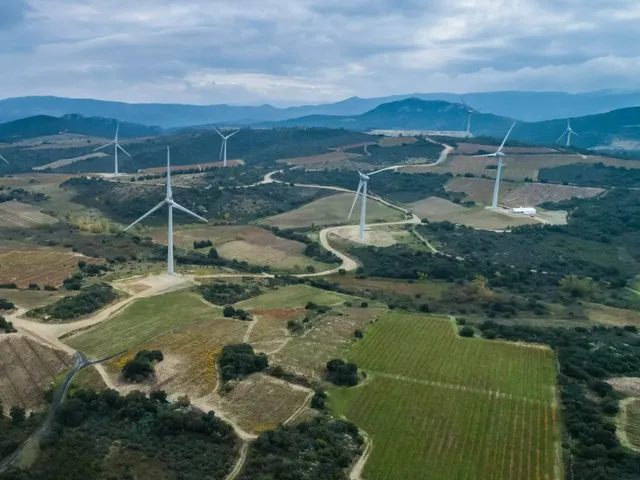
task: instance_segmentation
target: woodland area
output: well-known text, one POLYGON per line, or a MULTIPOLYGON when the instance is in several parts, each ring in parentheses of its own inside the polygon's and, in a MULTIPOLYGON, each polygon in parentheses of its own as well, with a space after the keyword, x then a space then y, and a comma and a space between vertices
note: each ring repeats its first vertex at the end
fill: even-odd
POLYGON ((419 139, 415 142, 391 147, 382 147, 378 145, 368 145, 365 154, 364 147, 348 150, 346 152, 363 155, 363 157, 356 160, 376 165, 396 165, 415 162, 426 163, 427 160, 436 160, 443 149, 443 147, 435 143, 423 139, 419 139))
POLYGON ((91 390, 77 390, 59 407, 52 429, 45 435, 41 444, 41 451, 34 464, 26 470, 13 470, 0 474, 0 480, 103 480, 137 478, 154 478, 178 478, 184 480, 223 479, 232 467, 238 454, 238 445, 232 427, 217 418, 213 412, 200 413, 178 403, 168 405, 165 392, 154 392, 148 397, 137 390, 123 397, 114 390, 105 390, 99 393, 91 390))

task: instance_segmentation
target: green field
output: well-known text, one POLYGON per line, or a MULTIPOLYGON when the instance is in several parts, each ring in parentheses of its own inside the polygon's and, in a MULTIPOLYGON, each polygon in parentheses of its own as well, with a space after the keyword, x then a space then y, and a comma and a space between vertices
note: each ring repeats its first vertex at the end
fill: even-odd
POLYGON ((390 312, 379 319, 351 349, 348 357, 369 375, 369 381, 362 386, 349 389, 333 388, 330 393, 331 404, 335 414, 345 416, 369 434, 373 441, 372 453, 365 466, 364 476, 370 480, 419 478, 440 479, 560 479, 562 469, 558 452, 560 437, 558 415, 554 400, 555 362, 553 353, 548 349, 477 339, 460 338, 455 334, 451 320, 390 312))
MULTIPOLYGON (((359 220, 360 204, 360 196, 356 204, 352 216, 348 221, 347 217, 353 202, 355 193, 339 193, 338 194, 316 200, 300 208, 260 220, 261 223, 282 228, 292 228, 305 227, 313 225, 357 224, 359 220)), ((403 213, 373 200, 369 199, 367 203, 366 222, 371 223, 381 221, 395 221, 404 219, 403 213)))
POLYGON ((624 408, 623 416, 625 419, 623 427, 629 446, 635 449, 640 449, 640 399, 634 398, 628 401, 624 408))
POLYGON ((130 349, 163 333, 190 323, 202 320, 211 320, 213 325, 214 321, 221 317, 221 310, 205 302, 196 294, 185 291, 181 291, 137 300, 111 318, 82 333, 64 340, 68 345, 92 358, 101 358, 130 349))
MULTIPOLYGON (((330 306, 342 304, 347 301, 351 301, 356 305, 363 300, 354 297, 330 291, 323 290, 306 285, 292 285, 268 292, 262 295, 237 303, 234 307, 246 309, 263 309, 286 308, 304 307, 310 301, 318 305, 326 305, 330 306)), ((368 302, 372 307, 375 302, 368 302)))

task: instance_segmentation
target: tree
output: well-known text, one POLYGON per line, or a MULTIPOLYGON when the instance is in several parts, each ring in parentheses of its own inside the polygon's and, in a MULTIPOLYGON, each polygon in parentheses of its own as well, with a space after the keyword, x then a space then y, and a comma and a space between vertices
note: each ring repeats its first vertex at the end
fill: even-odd
POLYGON ((223 310, 223 315, 228 318, 233 317, 236 313, 236 311, 234 307, 230 306, 225 306, 223 310))
POLYGON ((216 260, 219 259, 219 255, 216 248, 212 247, 209 251, 207 257, 208 255, 208 258, 216 260))
POLYGON ((363 308, 368 308, 369 305, 368 302, 364 301, 362 303, 361 301, 360 307, 363 308))
POLYGON ((167 403, 167 393, 163 390, 154 390, 149 394, 149 398, 160 403, 167 403))
POLYGON ((340 268, 338 271, 339 275, 344 276, 346 275, 346 270, 344 268, 340 268))
POLYGON ((460 336, 465 337, 473 337, 475 332, 474 333, 474 329, 470 327, 465 325, 460 330, 460 336))
POLYGON ((310 273, 315 273, 316 270, 314 266, 312 265, 308 265, 306 268, 307 272, 310 273))
POLYGON ((324 410, 326 407, 326 401, 327 395, 323 388, 319 387, 315 392, 311 400, 310 404, 312 408, 319 410, 324 410))
POLYGON ((360 339, 362 339, 364 335, 362 331, 363 330, 357 329, 354 332, 354 334, 355 338, 360 339))
POLYGON ((26 414, 25 409, 19 406, 12 406, 10 410, 10 416, 12 420, 12 422, 16 425, 20 425, 24 422, 26 418, 26 414))
POLYGON ((347 363, 340 359, 333 359, 326 364, 327 374, 327 380, 339 386, 355 386, 358 382, 358 366, 354 363, 347 363))

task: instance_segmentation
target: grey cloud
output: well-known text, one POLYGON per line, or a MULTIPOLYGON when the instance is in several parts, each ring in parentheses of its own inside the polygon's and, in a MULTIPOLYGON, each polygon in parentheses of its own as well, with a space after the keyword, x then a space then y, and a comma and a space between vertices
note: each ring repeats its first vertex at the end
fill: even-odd
POLYGON ((632 0, 524 0, 517 2, 489 0, 351 0, 236 0, 232 2, 217 0, 29 0, 29 4, 13 0, 0 0, 0 61, 14 66, 0 77, 0 91, 6 96, 41 94, 94 97, 128 101, 185 101, 197 103, 294 103, 337 100, 352 95, 371 96, 420 91, 472 91, 492 89, 560 89, 579 90, 630 86, 638 76, 638 34, 635 25, 640 18, 640 7, 632 0))

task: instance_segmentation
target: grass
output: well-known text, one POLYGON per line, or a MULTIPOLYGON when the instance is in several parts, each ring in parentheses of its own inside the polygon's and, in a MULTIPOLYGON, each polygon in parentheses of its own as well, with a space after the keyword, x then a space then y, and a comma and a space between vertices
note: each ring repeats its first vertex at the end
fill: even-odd
POLYGON ((625 420, 623 427, 627 440, 633 448, 640 449, 640 398, 634 398, 627 403, 624 408, 625 420))
POLYGON ((56 291, 32 290, 2 289, 4 290, 0 290, 0 298, 4 298, 14 303, 16 306, 30 310, 31 309, 49 305, 62 298, 77 293, 75 292, 62 292, 56 291))
POLYGON ((306 285, 293 285, 277 289, 256 297, 236 303, 235 307, 245 309, 267 309, 304 307, 308 302, 312 302, 318 305, 340 305, 348 301, 360 303, 362 300, 357 298, 330 291, 320 289, 306 285))
POLYGON ((22 288, 26 288, 32 282, 42 287, 46 285, 60 286, 63 280, 78 270, 77 264, 80 259, 91 263, 96 261, 83 256, 71 253, 60 252, 51 250, 40 249, 32 251, 11 251, 0 254, 0 282, 13 282, 22 288))
POLYGON ((197 294, 187 291, 181 291, 137 300, 110 319, 93 327, 86 331, 64 340, 67 344, 93 358, 101 358, 131 349, 137 345, 147 342, 154 337, 173 329, 201 320, 212 321, 221 316, 221 310, 206 303, 197 294))
POLYGON ((334 275, 327 278, 327 281, 335 282, 348 289, 360 293, 370 293, 393 294, 406 297, 410 297, 418 302, 423 302, 438 301, 442 299, 442 294, 448 290, 452 284, 440 281, 422 280, 414 281, 410 283, 405 280, 396 280, 377 278, 367 278, 361 279, 348 275, 346 276, 334 275))
POLYGON ((373 450, 364 470, 364 477, 373 480, 381 479, 390 480, 423 477, 428 470, 430 479, 480 478, 485 479, 517 478, 522 479, 559 478, 561 474, 558 452, 560 435, 554 398, 555 366, 553 353, 547 348, 476 339, 461 338, 455 334, 451 321, 442 318, 396 313, 388 313, 379 319, 351 349, 347 357, 368 373, 369 379, 364 385, 349 389, 334 388, 329 391, 333 413, 345 416, 367 432, 373 439, 373 450))
MULTIPOLYGON (((360 196, 357 202, 351 219, 347 219, 354 197, 353 193, 341 193, 317 200, 294 210, 260 220, 261 223, 282 228, 292 228, 305 227, 313 225, 357 224, 359 220, 360 204, 360 196)), ((367 223, 382 221, 395 221, 403 219, 403 213, 373 200, 367 199, 367 223)))
POLYGON ((0 203, 0 227, 21 228, 36 226, 46 226, 54 224, 58 221, 51 216, 43 213, 37 208, 30 205, 15 201, 0 203))

